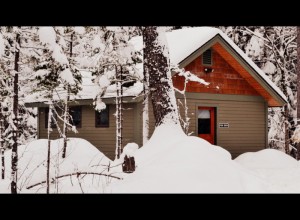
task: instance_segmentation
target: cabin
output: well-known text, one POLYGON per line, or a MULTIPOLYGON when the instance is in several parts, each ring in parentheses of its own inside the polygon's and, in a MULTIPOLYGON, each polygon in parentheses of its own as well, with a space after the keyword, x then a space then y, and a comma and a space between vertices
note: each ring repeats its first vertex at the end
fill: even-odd
MULTIPOLYGON (((230 152, 233 158, 245 152, 257 151, 266 148, 268 144, 268 107, 283 107, 287 102, 286 97, 255 63, 229 38, 219 29, 207 27, 199 27, 197 28, 187 28, 170 32, 166 34, 170 55, 170 62, 203 79, 210 84, 206 85, 198 82, 190 81, 186 84, 185 98, 181 93, 176 92, 176 96, 181 115, 184 116, 184 109, 181 103, 186 99, 189 122, 189 133, 204 139, 213 144, 221 146, 230 152)), ((91 82, 89 72, 84 72, 83 89, 74 102, 70 104, 70 112, 79 133, 68 132, 68 136, 84 138, 89 141, 110 158, 114 159, 116 142, 116 121, 114 115, 116 110, 114 94, 106 94, 103 98, 107 108, 99 113, 94 110, 92 95, 94 86, 91 82)), ((139 82, 131 87, 125 88, 123 101, 124 105, 123 138, 123 144, 134 142, 142 147, 142 103, 143 99, 142 92, 143 86, 139 82)), ((48 107, 43 101, 30 97, 26 102, 27 107, 38 107, 38 138, 47 138, 47 121, 48 107)), ((173 84, 179 91, 184 89, 185 78, 174 71, 172 77, 173 84)), ((154 130, 154 119, 150 102, 150 136, 154 130)), ((142 38, 135 38, 135 46, 138 51, 142 48, 142 38)), ((59 138, 59 133, 54 128, 51 138, 59 138)))

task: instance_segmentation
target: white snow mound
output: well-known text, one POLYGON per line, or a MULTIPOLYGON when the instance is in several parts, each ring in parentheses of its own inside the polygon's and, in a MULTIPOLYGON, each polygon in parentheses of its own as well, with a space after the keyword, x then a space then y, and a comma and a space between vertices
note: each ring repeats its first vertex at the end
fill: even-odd
MULTIPOLYGON (((50 178, 72 173, 77 172, 95 172, 100 173, 111 161, 93 145, 89 142, 83 139, 77 138, 68 138, 66 154, 66 158, 62 160, 63 139, 51 140, 51 155, 50 178)), ((46 189, 45 184, 26 190, 27 187, 46 180, 46 165, 48 143, 47 138, 33 141, 26 145, 22 145, 18 147, 19 164, 18 165, 18 185, 22 192, 46 193, 46 189)), ((78 192, 83 193, 79 187, 76 174, 71 182, 69 176, 64 179, 59 179, 58 188, 55 188, 55 184, 51 184, 51 192, 62 193, 70 192, 74 193, 78 192)), ((11 150, 5 152, 6 172, 5 171, 6 180, 10 180, 11 154, 11 150)), ((91 177, 86 180, 87 183, 83 184, 85 192, 99 192, 100 186, 88 188, 92 186, 92 178, 97 179, 96 177, 91 177)), ((1 185, 0 192, 10 190, 8 185, 5 186, 1 185)))
POLYGON ((126 176, 123 181, 119 181, 112 184, 110 190, 114 193, 229 193, 252 192, 268 192, 272 191, 265 182, 251 173, 231 159, 230 153, 224 149, 213 145, 202 139, 197 137, 186 136, 179 126, 171 125, 160 125, 155 131, 153 135, 146 145, 139 149, 135 154, 135 159, 137 167, 135 172, 126 176))
POLYGON ((276 192, 291 193, 300 193, 300 187, 299 189, 300 179, 300 163, 293 158, 280 151, 272 149, 266 149, 253 153, 248 152, 241 155, 234 160, 250 171, 255 175, 263 179, 273 186, 276 192))
POLYGON ((248 152, 241 155, 234 159, 238 162, 238 163, 250 169, 260 168, 271 169, 294 168, 294 167, 299 165, 299 163, 292 157, 278 150, 272 149, 266 149, 256 152, 248 152))

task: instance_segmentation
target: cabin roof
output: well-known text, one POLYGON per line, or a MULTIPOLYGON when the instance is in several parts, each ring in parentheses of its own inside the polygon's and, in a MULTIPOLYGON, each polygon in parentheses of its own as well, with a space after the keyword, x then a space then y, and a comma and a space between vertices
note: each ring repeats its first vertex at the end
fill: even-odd
MULTIPOLYGON (((186 66, 210 47, 218 51, 220 55, 240 73, 259 93, 262 96, 267 100, 269 107, 282 106, 287 102, 287 98, 283 93, 268 77, 236 44, 224 33, 219 29, 210 27, 199 27, 195 28, 185 28, 168 32, 166 34, 169 50, 171 64, 180 66, 181 68, 186 66)), ((79 99, 91 99, 95 98, 97 91, 97 87, 92 81, 93 78, 90 73, 86 71, 82 71, 83 77, 83 82, 82 89, 77 96, 72 98, 79 99)), ((130 87, 124 91, 124 96, 135 96, 141 94, 143 87, 141 83, 136 83, 134 86, 130 87)), ((25 99, 25 103, 34 103, 44 101, 40 99, 41 94, 32 94, 25 99)), ((142 50, 143 46, 142 37, 134 37, 131 41, 136 50, 142 50)), ((113 86, 107 90, 104 98, 108 98, 115 97, 113 86)), ((142 65, 139 64, 138 70, 142 72, 142 65)), ((66 94, 61 94, 60 97, 64 95, 66 94)))

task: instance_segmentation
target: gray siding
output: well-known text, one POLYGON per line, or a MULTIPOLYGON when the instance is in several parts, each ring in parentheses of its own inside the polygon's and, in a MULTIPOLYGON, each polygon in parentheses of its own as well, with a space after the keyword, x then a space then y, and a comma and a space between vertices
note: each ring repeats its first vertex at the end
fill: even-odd
MULTIPOLYGON (((216 107, 217 114, 216 119, 216 144, 226 149, 232 154, 233 158, 245 152, 251 152, 260 150, 265 148, 267 144, 266 117, 267 105, 265 101, 259 97, 247 96, 231 95, 214 95, 213 100, 209 100, 205 99, 205 93, 198 96, 194 94, 187 99, 188 107, 188 115, 190 118, 190 124, 189 131, 194 133, 191 135, 197 136, 197 114, 198 106, 216 107), (226 122, 229 123, 229 128, 218 128, 218 123, 222 122, 226 122)), ((154 128, 154 119, 153 114, 150 114, 150 130, 152 135, 154 128)), ((183 115, 183 109, 179 112, 183 115)))
MULTIPOLYGON (((197 112, 198 106, 203 106, 216 107, 217 114, 216 121, 216 144, 224 148, 230 152, 234 158, 242 153, 260 150, 265 148, 267 144, 267 103, 261 97, 234 95, 203 94, 188 93, 188 115, 190 118, 190 125, 189 132, 193 132, 193 135, 197 136, 197 112), (231 126, 228 128, 218 128, 219 122, 227 122, 231 126)), ((110 105, 110 109, 109 118, 110 124, 109 128, 95 128, 95 114, 92 106, 84 105, 82 108, 82 127, 78 129, 78 135, 71 132, 67 136, 83 138, 89 141, 110 158, 114 160, 115 148, 115 139, 116 129, 114 113, 115 113, 115 105, 110 105)), ((124 110, 123 132, 124 136, 123 140, 124 146, 130 142, 134 142, 142 147, 142 136, 143 132, 142 125, 142 102, 130 103, 124 105, 125 111, 124 110)), ((44 108, 39 108, 39 130, 40 138, 47 138, 47 131, 45 128, 45 121, 44 108)), ((150 127, 150 138, 154 130, 154 117, 151 102, 149 105, 150 127)), ((58 133, 55 128, 51 135, 52 139, 58 138, 58 133)), ((183 113, 183 109, 181 108, 180 112, 183 113)), ((180 99, 179 95, 177 98, 180 99)))
MULTIPOLYGON (((92 106, 84 105, 86 106, 82 106, 82 127, 77 129, 78 133, 76 134, 70 131, 68 133, 68 137, 76 137, 85 139, 92 143, 95 146, 102 152, 111 159, 114 159, 115 152, 115 148, 116 126, 115 118, 113 114, 115 113, 115 105, 110 105, 109 114, 109 128, 95 128, 95 114, 94 110, 92 106)), ((127 109, 123 111, 124 116, 123 127, 123 142, 124 146, 130 142, 134 142, 134 123, 133 125, 134 117, 134 108, 136 104, 135 103, 131 104, 124 104, 124 108, 127 109)), ((39 138, 47 138, 47 129, 45 129, 45 113, 44 108, 39 108, 39 119, 40 123, 39 130, 39 138)), ((55 139, 59 137, 57 129, 53 129, 53 131, 51 134, 51 139, 55 139)))

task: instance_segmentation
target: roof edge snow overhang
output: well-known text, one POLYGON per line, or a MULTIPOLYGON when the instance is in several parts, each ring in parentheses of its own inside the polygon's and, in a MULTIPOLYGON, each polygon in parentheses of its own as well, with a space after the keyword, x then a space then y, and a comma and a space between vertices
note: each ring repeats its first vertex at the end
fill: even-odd
POLYGON ((228 51, 238 62, 260 85, 269 94, 271 95, 276 102, 271 104, 268 101, 268 105, 271 107, 281 107, 287 103, 286 99, 281 96, 278 92, 274 90, 270 84, 238 53, 220 34, 216 34, 216 35, 200 47, 193 52, 179 63, 179 68, 183 68, 185 67, 199 56, 208 49, 212 47, 216 44, 218 43, 228 51))
MULTIPOLYGON (((77 99, 79 100, 70 101, 69 104, 70 106, 87 105, 93 105, 94 100, 92 99, 77 99)), ((143 99, 143 95, 140 95, 136 97, 134 96, 127 96, 123 97, 123 102, 121 103, 134 103, 141 102, 143 99)), ((44 102, 32 102, 30 103, 25 103, 25 106, 28 107, 49 107, 49 105, 44 102)), ((108 97, 106 98, 102 98, 102 101, 106 104, 116 104, 115 97, 108 97)), ((62 100, 61 103, 63 102, 62 100)))

